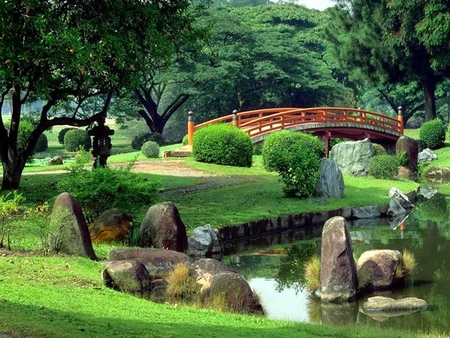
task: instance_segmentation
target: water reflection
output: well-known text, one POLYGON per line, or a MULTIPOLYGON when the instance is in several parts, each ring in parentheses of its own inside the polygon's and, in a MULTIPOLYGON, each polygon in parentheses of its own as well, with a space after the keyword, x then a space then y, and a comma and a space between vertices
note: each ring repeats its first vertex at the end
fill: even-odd
MULTIPOLYGON (((234 266, 249 282, 252 287, 260 296, 269 318, 287 319, 315 323, 342 324, 362 324, 385 328, 398 328, 407 330, 427 332, 431 330, 450 334, 450 303, 446 300, 450 299, 450 225, 448 201, 442 194, 436 194, 433 198, 420 204, 405 222, 392 229, 385 219, 376 223, 358 222, 351 224, 350 232, 355 257, 359 257, 364 251, 372 249, 393 249, 401 251, 406 249, 413 253, 417 263, 417 267, 412 276, 412 285, 402 290, 397 290, 391 294, 392 298, 416 297, 426 300, 430 305, 430 310, 399 316, 369 316, 363 313, 362 306, 365 299, 361 299, 357 302, 340 306, 322 304, 310 296, 304 289, 303 265, 313 254, 320 254, 320 236, 305 237, 301 241, 282 246, 277 239, 278 248, 284 249, 284 255, 268 256, 247 254, 238 256, 240 264, 234 266)), ((257 251, 261 249, 254 238, 252 242, 252 250, 257 251)), ((227 258, 225 263, 233 265, 234 259, 227 258)), ((266 239, 263 244, 271 241, 266 239)))

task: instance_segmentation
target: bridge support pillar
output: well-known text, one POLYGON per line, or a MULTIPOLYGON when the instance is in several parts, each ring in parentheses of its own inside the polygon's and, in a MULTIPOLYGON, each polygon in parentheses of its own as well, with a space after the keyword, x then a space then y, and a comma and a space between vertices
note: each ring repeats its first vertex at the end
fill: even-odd
POLYGON ((330 146, 330 142, 331 132, 327 131, 324 133, 325 149, 325 157, 328 158, 329 156, 330 146))

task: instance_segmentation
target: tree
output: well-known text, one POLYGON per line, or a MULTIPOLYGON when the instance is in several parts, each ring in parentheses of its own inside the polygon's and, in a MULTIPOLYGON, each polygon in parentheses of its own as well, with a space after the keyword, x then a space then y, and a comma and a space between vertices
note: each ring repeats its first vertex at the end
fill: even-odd
POLYGON ((333 45, 332 52, 343 68, 352 72, 356 78, 369 80, 373 83, 394 84, 408 84, 415 81, 419 83, 423 91, 425 115, 426 120, 432 120, 436 115, 435 93, 437 85, 450 74, 450 63, 445 56, 450 52, 450 47, 446 41, 450 31, 447 23, 450 15, 450 9, 444 0, 437 0, 432 2, 421 0, 404 1, 396 0, 389 1, 379 0, 372 1, 354 0, 338 0, 338 5, 328 11, 331 16, 327 30, 326 35, 333 45))
POLYGON ((2 40, 0 46, 0 109, 10 96, 12 104, 11 120, 8 128, 0 115, 0 156, 3 168, 2 189, 14 189, 18 188, 25 163, 40 136, 45 130, 57 125, 86 126, 104 118, 113 94, 137 87, 141 82, 143 74, 166 65, 185 39, 196 35, 192 25, 195 19, 190 9, 190 1, 129 1, 123 0, 97 1, 55 1, 26 0, 0 3, 0 35, 2 40), (22 148, 17 143, 19 127, 23 113, 23 106, 39 99, 44 102, 39 114, 38 122, 22 148), (81 114, 83 102, 95 96, 103 102, 102 109, 89 116, 81 114), (72 110, 61 113, 58 109, 53 110, 57 104, 68 101, 77 102, 72 110))

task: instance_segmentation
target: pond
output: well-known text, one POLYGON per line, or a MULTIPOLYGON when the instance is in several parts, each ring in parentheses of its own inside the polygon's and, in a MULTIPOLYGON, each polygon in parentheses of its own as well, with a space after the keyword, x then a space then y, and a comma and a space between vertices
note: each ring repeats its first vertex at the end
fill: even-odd
POLYGON ((437 331, 446 334, 450 333, 450 252, 450 236, 449 201, 444 195, 436 194, 433 198, 418 205, 403 226, 392 228, 386 220, 371 220, 367 222, 349 222, 354 255, 357 259, 364 251, 372 249, 393 249, 401 251, 405 249, 414 254, 417 266, 412 275, 411 285, 405 288, 381 294, 394 298, 416 297, 426 300, 430 305, 428 310, 399 316, 369 316, 359 311, 366 297, 353 303, 340 305, 324 305, 304 288, 303 266, 307 260, 315 254, 320 255, 321 248, 320 229, 301 229, 268 237, 252 239, 244 243, 226 243, 231 253, 235 244, 247 248, 246 254, 226 256, 222 261, 234 268, 245 277, 253 289, 259 296, 268 317, 275 319, 285 319, 310 323, 345 324, 366 325, 424 332, 437 331))

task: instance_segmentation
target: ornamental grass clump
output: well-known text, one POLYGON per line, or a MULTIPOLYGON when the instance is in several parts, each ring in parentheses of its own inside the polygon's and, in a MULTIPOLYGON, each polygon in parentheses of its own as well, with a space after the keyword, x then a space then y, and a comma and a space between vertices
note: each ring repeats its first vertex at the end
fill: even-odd
POLYGON ((316 137, 305 133, 288 131, 282 131, 271 134, 267 137, 264 143, 262 152, 264 165, 267 170, 272 171, 277 171, 282 182, 284 183, 283 192, 286 197, 292 197, 303 198, 315 195, 316 191, 316 187, 319 177, 319 171, 321 160, 324 154, 324 144, 316 137))
POLYGON ((403 279, 405 283, 409 283, 411 280, 411 275, 412 273, 415 269, 417 265, 414 254, 405 248, 402 253, 402 261, 398 266, 395 272, 395 278, 398 279, 403 279))
POLYGON ((213 124, 204 127, 196 131, 194 135, 193 151, 193 155, 196 161, 224 165, 242 167, 249 167, 252 165, 253 145, 251 140, 247 133, 234 126, 226 124, 213 124))
POLYGON ((319 256, 315 255, 309 259, 306 263, 304 269, 305 282, 307 290, 313 293, 321 290, 321 280, 320 278, 321 264, 319 256))
POLYGON ((194 278, 191 277, 189 273, 189 266, 184 263, 178 263, 175 267, 166 278, 166 281, 168 284, 166 291, 167 296, 173 298, 180 299, 198 292, 199 288, 194 278))

